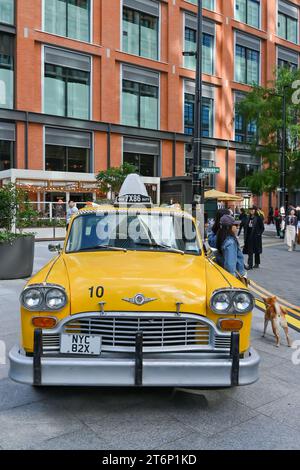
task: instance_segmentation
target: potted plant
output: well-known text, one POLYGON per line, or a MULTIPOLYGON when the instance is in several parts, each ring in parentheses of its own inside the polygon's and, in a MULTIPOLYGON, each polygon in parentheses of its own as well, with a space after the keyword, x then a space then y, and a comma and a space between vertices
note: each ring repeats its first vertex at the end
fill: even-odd
POLYGON ((0 279, 17 279, 30 277, 33 269, 34 251, 34 246, 35 238, 33 233, 22 233, 22 230, 17 231, 17 222, 21 220, 22 214, 22 207, 28 198, 27 193, 17 187, 13 184, 8 184, 0 188, 0 275, 0 279))

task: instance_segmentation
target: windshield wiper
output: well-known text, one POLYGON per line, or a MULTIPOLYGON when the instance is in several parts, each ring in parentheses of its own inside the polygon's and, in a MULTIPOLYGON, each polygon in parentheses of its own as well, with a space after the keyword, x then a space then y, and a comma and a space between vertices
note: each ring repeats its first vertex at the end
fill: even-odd
POLYGON ((152 247, 162 248, 170 252, 172 252, 184 255, 185 253, 184 251, 171 247, 167 245, 161 244, 155 242, 153 243, 149 243, 145 241, 146 242, 135 242, 135 245, 147 246, 152 247))
POLYGON ((76 251, 76 252, 80 252, 97 250, 100 249, 98 250, 104 249, 102 250, 117 251, 121 251, 125 252, 129 251, 125 248, 116 247, 109 245, 96 245, 96 246, 84 248, 81 249, 76 251))

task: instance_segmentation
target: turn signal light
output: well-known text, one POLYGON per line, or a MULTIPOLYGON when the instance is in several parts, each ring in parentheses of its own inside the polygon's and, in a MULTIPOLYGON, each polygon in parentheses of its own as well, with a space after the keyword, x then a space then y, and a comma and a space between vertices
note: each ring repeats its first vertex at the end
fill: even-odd
POLYGON ((32 323, 35 327, 40 328, 45 328, 50 329, 55 327, 57 323, 57 319, 53 317, 35 317, 32 319, 32 323))
POLYGON ((230 319, 223 319, 225 320, 220 320, 219 324, 220 328, 224 331, 239 331, 241 330, 243 326, 243 322, 242 320, 230 319))

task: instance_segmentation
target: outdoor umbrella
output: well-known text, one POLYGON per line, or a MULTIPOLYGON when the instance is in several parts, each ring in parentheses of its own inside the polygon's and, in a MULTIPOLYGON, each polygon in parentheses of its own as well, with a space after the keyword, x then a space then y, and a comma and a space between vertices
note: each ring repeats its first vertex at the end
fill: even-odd
POLYGON ((242 201, 243 198, 239 196, 222 192, 220 191, 215 190, 212 190, 205 192, 205 199, 214 199, 220 201, 225 201, 223 202, 230 201, 242 201))

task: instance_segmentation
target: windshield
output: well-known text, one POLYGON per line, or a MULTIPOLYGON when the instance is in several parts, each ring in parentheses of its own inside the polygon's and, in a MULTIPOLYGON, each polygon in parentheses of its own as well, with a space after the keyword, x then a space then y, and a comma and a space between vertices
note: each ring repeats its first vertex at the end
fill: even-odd
POLYGON ((200 249, 196 235, 194 223, 190 218, 169 214, 147 213, 143 214, 139 213, 99 213, 87 214, 77 217, 73 222, 67 244, 66 252, 95 251, 107 249, 115 250, 117 249, 141 251, 170 251, 197 255, 200 254, 200 249))

